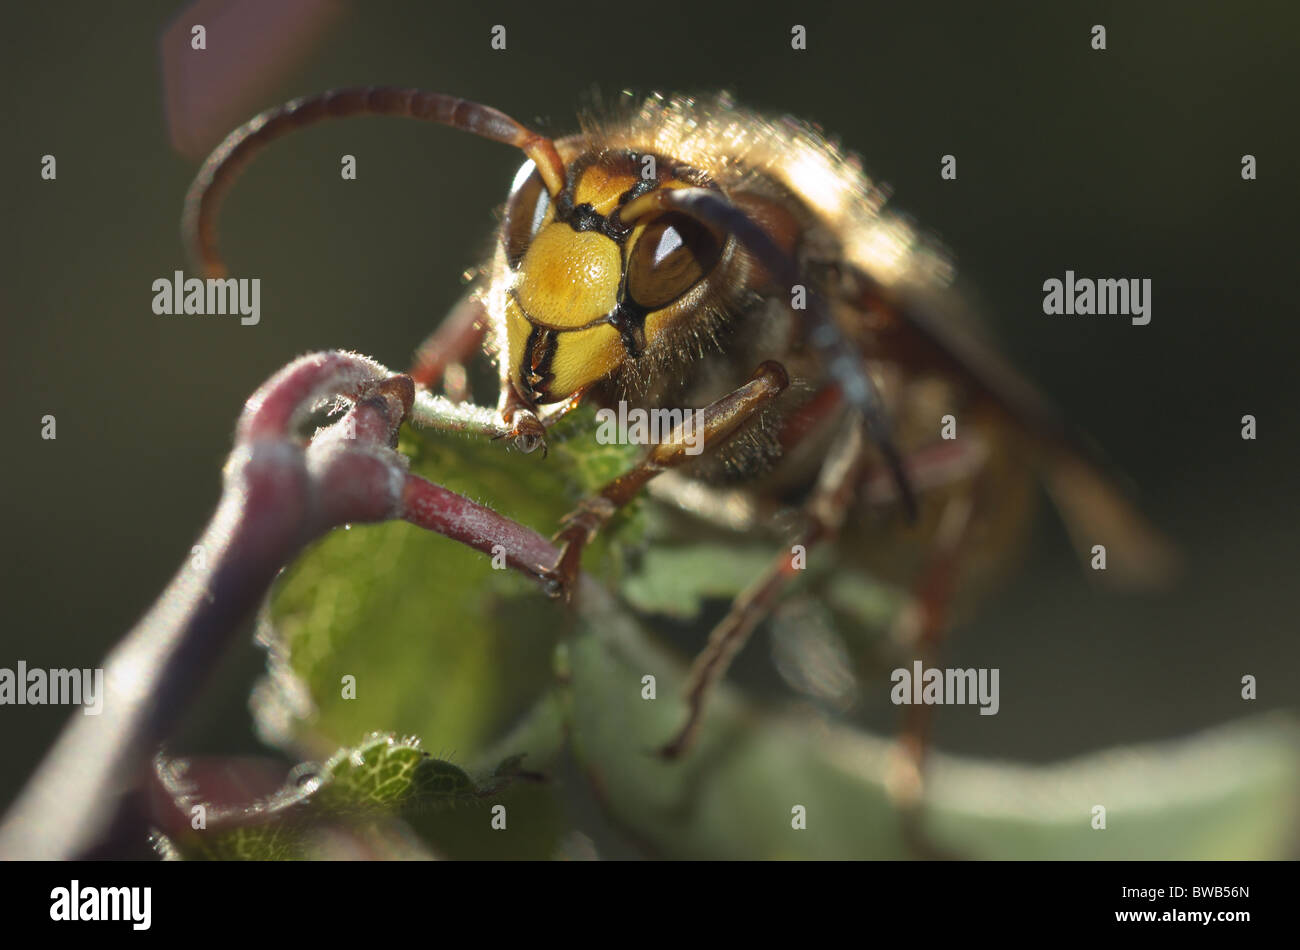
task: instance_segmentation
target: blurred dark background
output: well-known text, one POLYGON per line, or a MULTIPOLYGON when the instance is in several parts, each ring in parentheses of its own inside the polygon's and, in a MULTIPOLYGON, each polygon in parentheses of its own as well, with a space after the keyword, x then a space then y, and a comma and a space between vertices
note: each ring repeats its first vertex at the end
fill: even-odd
MULTIPOLYGON (((489 4, 359 3, 286 79, 264 89, 247 114, 294 96, 357 83, 409 84, 479 99, 555 134, 573 130, 575 110, 589 90, 733 91, 744 104, 815 120, 863 155, 868 171, 895 188, 895 203, 946 242, 1008 353, 1136 482, 1145 510, 1183 546, 1189 566, 1178 590, 1135 597, 1103 592, 1086 583, 1054 516, 1042 520, 1025 571, 953 641, 952 664, 1002 668, 1000 716, 938 716, 939 746, 963 754, 1042 762, 1118 743, 1176 736, 1264 709, 1296 705, 1300 682, 1296 619, 1296 361, 1300 338, 1295 286, 1300 138, 1294 118, 1300 17, 1294 4, 842 4, 734 3, 679 12, 616 3, 587 9, 549 1, 505 12, 489 4), (1152 278, 1154 319, 1144 328, 1117 317, 1044 317, 1041 284, 1069 268, 1081 275, 1152 278), (1259 677, 1260 699, 1251 705, 1238 696, 1243 673, 1259 677), (958 156, 958 181, 939 180, 941 154, 958 156), (1242 414, 1258 416, 1259 440, 1240 440, 1242 414), (808 51, 790 50, 790 25, 807 26, 808 51), (1240 179, 1242 154, 1258 156, 1258 181, 1240 179), (490 28, 508 26, 508 50, 489 49, 490 28), (1108 28, 1107 51, 1089 48, 1093 23, 1108 28)), ((512 150, 429 125, 374 119, 320 127, 279 143, 254 164, 226 205, 221 238, 236 274, 262 277, 262 321, 153 315, 151 281, 188 267, 177 230, 183 194, 198 165, 169 147, 158 39, 184 4, 20 4, 7 6, 4 25, 3 280, 3 612, 0 666, 94 666, 149 605, 185 556, 218 497, 220 470, 243 399, 276 368, 306 350, 353 347, 397 369, 459 294, 461 272, 479 258, 519 158, 512 150), (339 155, 358 156, 359 180, 340 181, 339 155), (57 156, 57 182, 39 179, 40 155, 57 156), (40 417, 57 415, 58 441, 40 440, 40 417)), ((177 751, 255 751, 245 699, 263 659, 250 644, 218 673, 177 751)), ((5 706, 0 713, 7 765, 0 777, 0 806, 8 803, 68 714, 66 709, 5 706)))

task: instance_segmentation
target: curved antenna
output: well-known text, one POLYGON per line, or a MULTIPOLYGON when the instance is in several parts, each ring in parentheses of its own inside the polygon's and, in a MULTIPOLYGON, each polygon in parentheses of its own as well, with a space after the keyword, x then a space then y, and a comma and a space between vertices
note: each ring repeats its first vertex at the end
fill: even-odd
POLYGON ((191 256, 208 277, 225 277, 226 269, 217 248, 216 213, 227 190, 251 158, 270 142, 294 130, 331 119, 371 115, 395 116, 435 122, 519 148, 534 162, 552 198, 558 195, 564 186, 565 169, 552 140, 532 131, 495 108, 444 94, 409 88, 369 87, 333 90, 313 96, 300 98, 263 112, 232 132, 208 157, 187 192, 182 220, 182 233, 191 256))
POLYGON ((673 188, 655 190, 632 200, 619 211, 620 220, 628 222, 656 210, 670 210, 685 214, 712 228, 732 235, 752 253, 775 280, 788 288, 801 283, 806 289, 806 315, 810 325, 809 339, 849 405, 860 413, 868 434, 881 452, 895 484, 908 519, 915 522, 917 514, 917 501, 900 452, 894 440, 890 416, 855 344, 847 338, 822 299, 801 275, 795 259, 781 249, 765 230, 718 191, 704 188, 673 188))

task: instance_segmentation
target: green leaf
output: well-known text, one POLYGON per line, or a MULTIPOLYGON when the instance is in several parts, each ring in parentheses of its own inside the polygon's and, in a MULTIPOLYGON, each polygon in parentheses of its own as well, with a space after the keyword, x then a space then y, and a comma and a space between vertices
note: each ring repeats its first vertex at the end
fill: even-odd
MULTIPOLYGON (((280 661, 272 680, 259 693, 258 717, 267 738, 304 756, 318 756, 374 730, 420 736, 437 748, 462 753, 484 746, 523 713, 550 683, 550 654, 565 620, 562 607, 539 595, 537 586, 511 572, 492 570, 490 559, 455 542, 399 522, 333 531, 291 566, 273 593, 264 635, 280 661), (345 684, 355 683, 355 698, 347 698, 345 684)), ((438 444, 407 433, 403 443, 414 470, 543 532, 557 524, 577 494, 553 460, 506 451, 505 445, 450 438, 438 444)))
POLYGON ((222 860, 288 860, 329 856, 325 849, 341 835, 367 840, 378 834, 393 839, 401 835, 389 820, 404 817, 415 818, 467 804, 479 804, 496 797, 523 775, 522 756, 511 756, 478 781, 460 767, 425 753, 416 740, 375 734, 357 746, 339 750, 319 769, 308 767, 268 800, 232 808, 206 803, 185 783, 185 761, 166 762, 160 772, 181 814, 192 815, 196 806, 203 804, 204 826, 157 838, 156 847, 169 857, 222 860))
MULTIPOLYGON (((255 717, 262 737, 299 758, 320 758, 373 732, 418 736, 442 757, 491 764, 527 752, 529 767, 544 770, 561 748, 562 732, 558 707, 551 697, 553 648, 570 622, 566 609, 542 595, 536 585, 512 572, 492 570, 490 559, 462 545, 400 522, 333 531, 291 565, 274 589, 259 636, 271 651, 270 674, 254 692, 255 717), (518 745, 497 745, 511 729, 518 745)), ((552 532, 578 499, 617 465, 609 448, 595 444, 589 410, 581 410, 552 433, 550 456, 522 455, 500 443, 402 430, 400 446, 417 472, 544 533, 552 532)), ((523 810, 516 824, 529 832, 483 839, 433 811, 422 812, 416 824, 441 851, 538 857, 551 854, 560 833, 559 808, 548 790, 532 787, 516 792, 512 812, 523 810)), ((587 566, 608 576, 620 563, 609 551, 632 532, 632 522, 625 518, 588 552, 587 566)))
POLYGON ((930 827, 933 837, 959 852, 990 858, 1061 857, 1116 860, 1204 860, 1279 859, 1290 856, 1290 846, 1278 829, 1293 827, 1300 816, 1300 802, 1295 791, 1300 780, 1300 726, 1288 715, 1261 715, 1174 740, 1114 748, 1045 767, 941 758, 935 763, 930 827), (1093 809, 1100 804, 1106 808, 1106 830, 1093 828, 1093 809))

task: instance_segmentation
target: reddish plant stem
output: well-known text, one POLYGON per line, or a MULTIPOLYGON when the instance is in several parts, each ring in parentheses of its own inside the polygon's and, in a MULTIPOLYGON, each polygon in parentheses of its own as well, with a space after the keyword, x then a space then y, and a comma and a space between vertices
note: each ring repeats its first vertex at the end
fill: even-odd
POLYGON ((461 542, 488 555, 502 554, 508 566, 543 581, 542 574, 555 563, 559 552, 545 538, 528 528, 456 493, 414 475, 407 475, 403 493, 403 518, 413 524, 461 542))

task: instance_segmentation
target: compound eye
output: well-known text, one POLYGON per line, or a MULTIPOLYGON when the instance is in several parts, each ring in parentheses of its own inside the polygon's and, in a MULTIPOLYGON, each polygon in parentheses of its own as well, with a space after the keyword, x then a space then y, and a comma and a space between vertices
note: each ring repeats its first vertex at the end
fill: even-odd
POLYGON ((502 232, 504 246, 510 268, 517 269, 529 246, 543 224, 550 206, 549 195, 533 162, 529 160, 519 169, 507 203, 502 232))
POLYGON ((649 311, 661 309, 683 295, 712 270, 720 256, 723 241, 706 226, 686 215, 671 212, 661 216, 644 228, 632 249, 628 262, 626 290, 633 302, 649 311))

